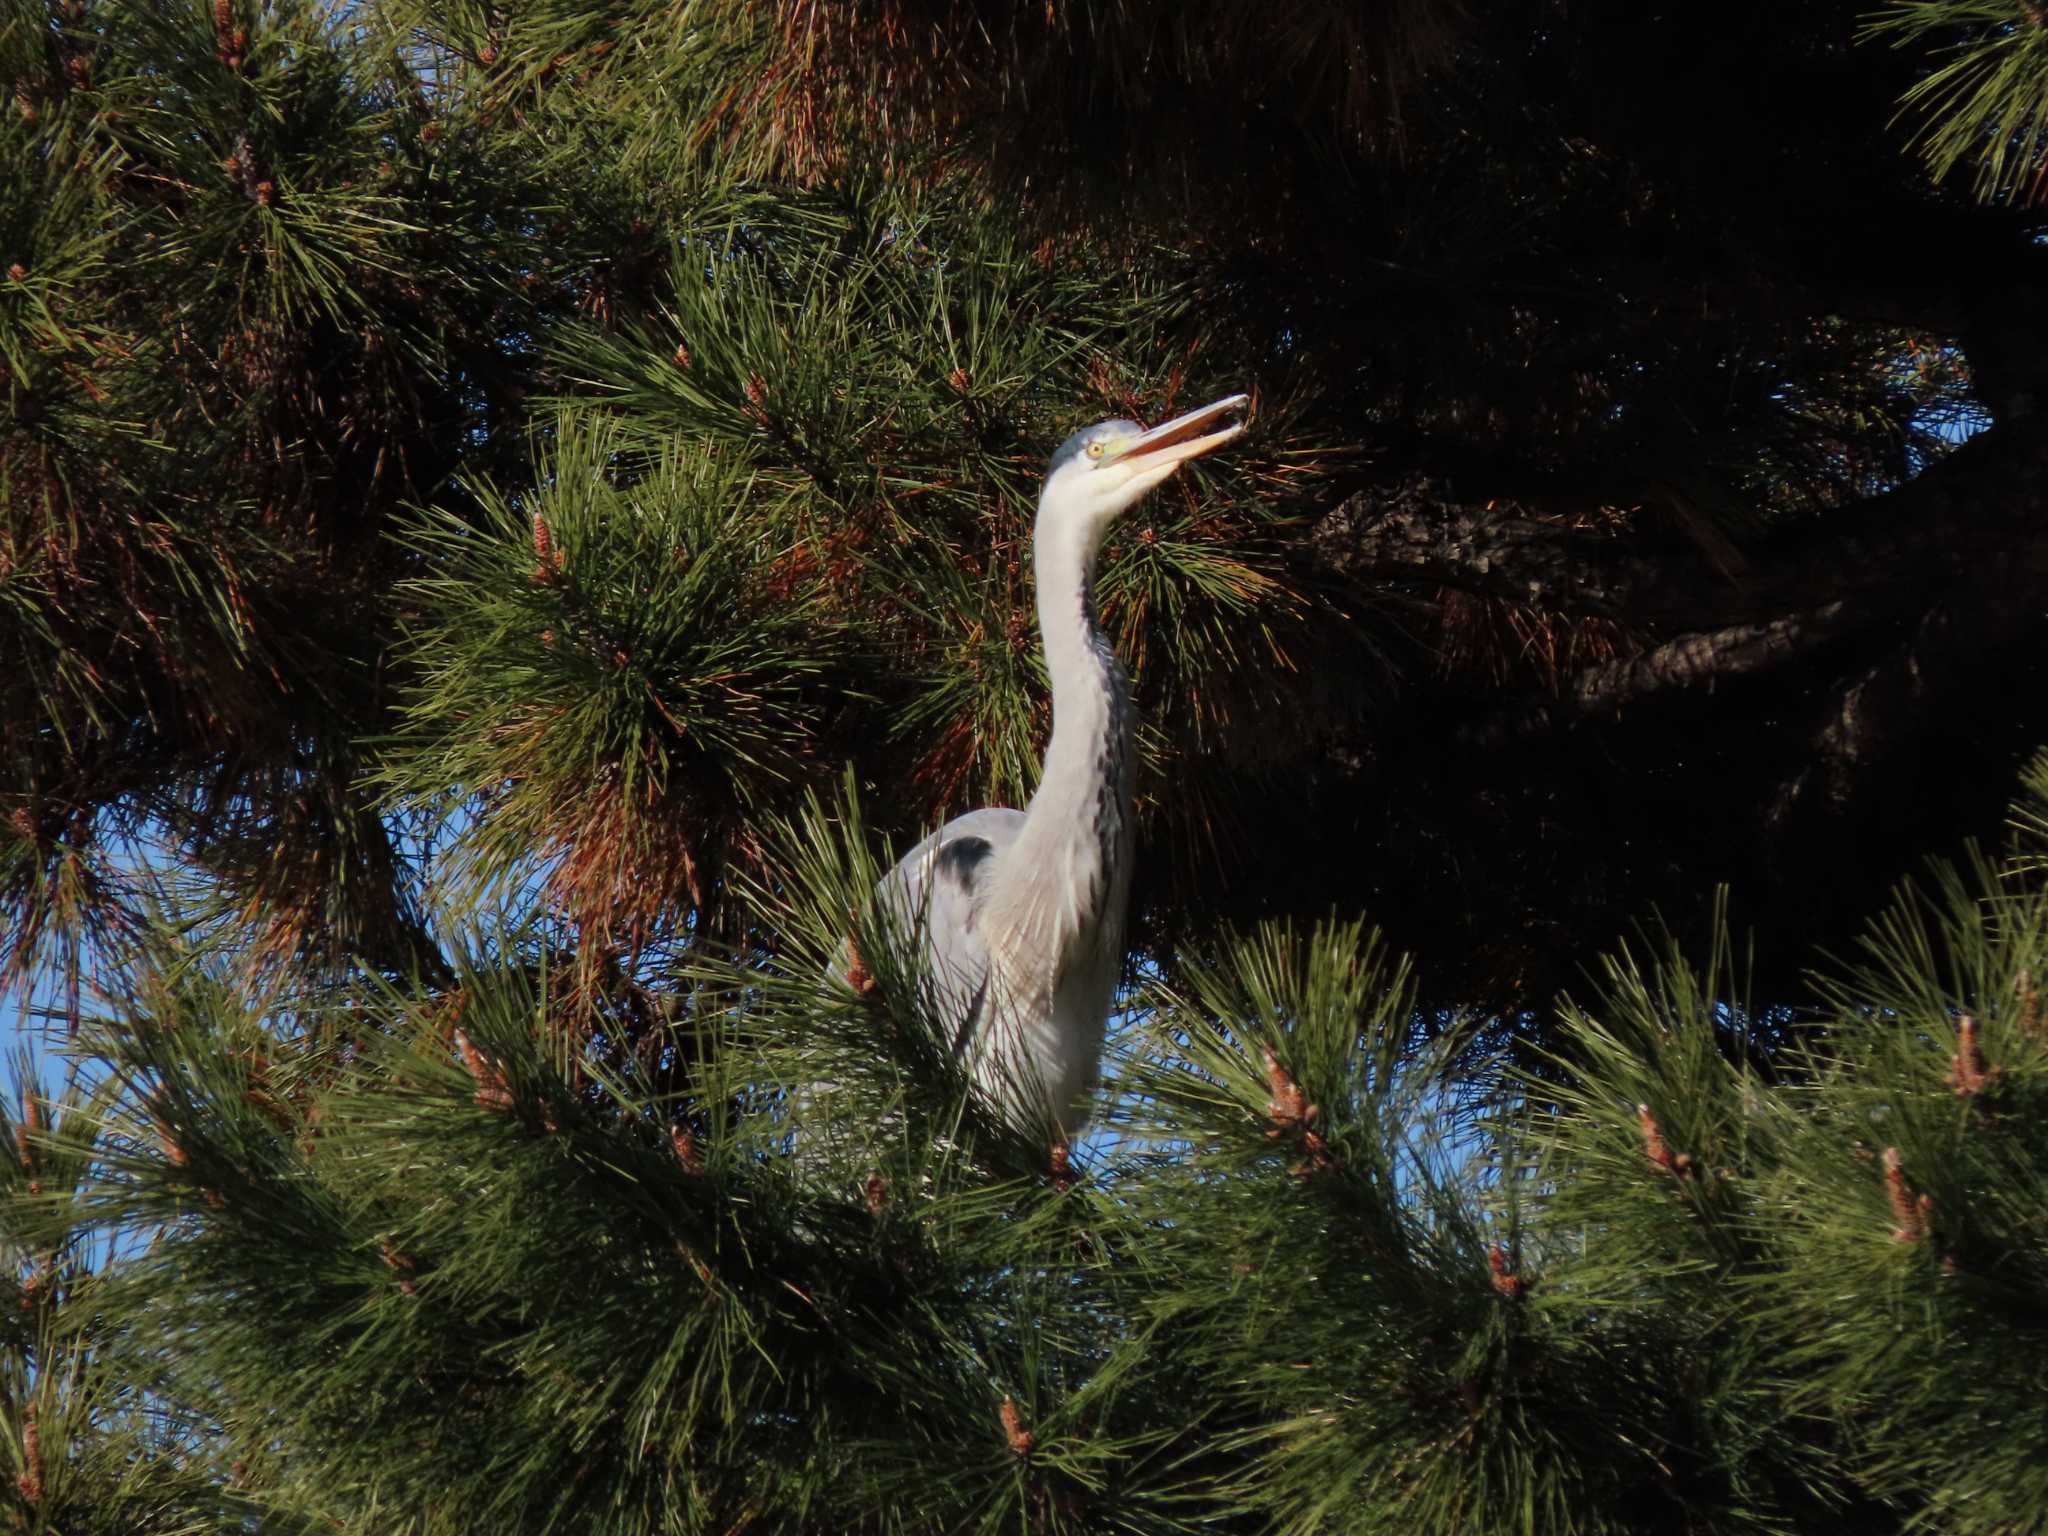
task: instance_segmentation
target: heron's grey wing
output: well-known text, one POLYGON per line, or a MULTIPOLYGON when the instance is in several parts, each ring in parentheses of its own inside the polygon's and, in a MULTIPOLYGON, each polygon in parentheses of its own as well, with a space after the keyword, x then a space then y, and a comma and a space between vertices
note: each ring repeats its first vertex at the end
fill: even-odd
POLYGON ((877 895, 892 908, 892 920, 921 947, 936 998, 946 1018, 957 1021, 952 1043, 956 1056, 967 1050, 981 1019, 989 972, 988 948, 980 919, 989 877, 997 858, 1015 842, 1026 820, 1023 811, 991 808, 970 812, 947 823, 912 849, 878 885, 877 895))

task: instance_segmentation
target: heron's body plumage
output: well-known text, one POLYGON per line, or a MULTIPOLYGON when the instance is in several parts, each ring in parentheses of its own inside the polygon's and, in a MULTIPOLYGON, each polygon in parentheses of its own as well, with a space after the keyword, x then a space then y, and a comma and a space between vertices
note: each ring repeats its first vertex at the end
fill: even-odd
POLYGON ((1121 969, 1132 856, 1132 711, 1128 680, 1093 611, 1092 548, 1042 532, 1035 546, 1041 630, 1053 683, 1054 732, 1029 810, 983 809, 955 818, 910 851, 882 883, 900 921, 923 930, 942 1016, 961 1020, 955 1048, 974 1079, 999 1102, 1038 1101, 1069 1135, 1083 1127, 1099 1068, 1104 1029, 1121 969))
POLYGON ((1077 434, 1056 454, 1039 507, 1033 547, 1039 625, 1052 692, 1053 728, 1038 786, 1026 811, 984 808, 953 819, 912 849, 877 887, 898 923, 921 938, 928 984, 941 1017, 956 1022, 955 1051, 980 1086, 1020 1120, 1047 1123, 1061 1140, 1077 1133, 1088 1119, 1108 1017, 1121 971, 1133 859, 1133 709, 1127 677, 1098 621, 1094 597, 1096 559, 1110 521, 1181 462, 1236 434, 1237 428, 1195 439, 1188 432, 1243 404, 1239 395, 1146 433, 1133 422, 1109 422, 1077 434), (1091 473, 1097 461, 1111 467, 1121 452, 1130 455, 1122 477, 1091 473))

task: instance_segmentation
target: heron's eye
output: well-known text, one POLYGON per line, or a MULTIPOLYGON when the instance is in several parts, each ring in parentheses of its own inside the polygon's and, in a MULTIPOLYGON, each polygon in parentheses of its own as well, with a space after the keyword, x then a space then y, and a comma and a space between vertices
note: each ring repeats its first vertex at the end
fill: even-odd
POLYGON ((1105 444, 1100 441, 1095 441, 1088 444, 1086 450, 1088 456, 1092 459, 1100 459, 1105 450, 1105 444))

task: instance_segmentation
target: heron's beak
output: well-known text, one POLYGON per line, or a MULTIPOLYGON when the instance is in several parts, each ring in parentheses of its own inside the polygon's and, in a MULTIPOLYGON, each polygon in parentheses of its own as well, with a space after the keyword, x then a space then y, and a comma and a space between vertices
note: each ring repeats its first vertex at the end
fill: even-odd
POLYGON ((1124 443, 1115 454, 1116 461, 1139 469, 1170 468, 1211 451, 1241 434, 1245 427, 1244 415, 1251 397, 1243 393, 1230 395, 1159 425, 1124 443))

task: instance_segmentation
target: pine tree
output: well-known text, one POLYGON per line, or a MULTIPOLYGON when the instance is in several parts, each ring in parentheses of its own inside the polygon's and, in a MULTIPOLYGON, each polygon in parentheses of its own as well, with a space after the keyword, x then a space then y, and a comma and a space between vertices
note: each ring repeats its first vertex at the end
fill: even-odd
POLYGON ((0 971, 47 1023, 68 1077, 20 1060, 0 1108, 0 1525, 24 1532, 1584 1532, 2027 1531, 2046 1520, 2048 758, 2027 769, 2010 830, 1880 901, 1921 850, 1975 824, 2037 741, 2042 528, 2041 19, 2024 0, 1643 19, 1637 6, 1197 5, 740 4, 7 0, 0 189, 0 971), (1144 502, 1109 549, 1099 595, 1144 706, 1135 951, 1097 1134, 1062 1171, 961 1076, 908 942, 867 899, 890 853, 945 813, 1028 796, 1049 710, 1029 609, 1029 518, 1047 447, 1086 420, 1160 415, 1254 383, 1257 431, 1144 502), (1872 834, 1932 784, 1948 802, 1872 834))
POLYGON ((1942 63, 1906 92, 1902 105, 1919 113, 1922 147, 1929 167, 1938 178, 1968 167, 1979 196, 2040 202, 2048 197, 2048 11, 2033 0, 2010 3, 1927 3, 1892 5, 1871 24, 1871 35, 1891 37, 1903 46, 1932 44, 1942 63))

